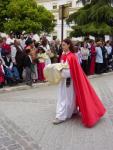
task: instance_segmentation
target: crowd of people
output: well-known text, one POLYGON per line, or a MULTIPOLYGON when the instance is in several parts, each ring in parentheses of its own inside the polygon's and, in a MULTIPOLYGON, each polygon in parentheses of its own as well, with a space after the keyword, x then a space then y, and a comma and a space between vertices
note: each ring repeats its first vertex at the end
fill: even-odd
POLYGON ((99 74, 108 72, 113 70, 113 57, 112 59, 113 51, 113 46, 111 41, 99 41, 95 42, 94 40, 88 40, 90 41, 85 41, 81 43, 79 43, 75 45, 77 53, 79 57, 80 62, 83 69, 87 76, 88 75, 99 74))
POLYGON ((49 42, 45 36, 41 37, 39 41, 37 41, 34 39, 32 34, 26 36, 22 35, 20 35, 20 38, 14 38, 14 34, 11 33, 6 39, 6 37, 0 38, 0 87, 4 87, 2 86, 7 85, 11 86, 17 84, 21 82, 25 82, 27 85, 32 86, 32 83, 39 82, 45 82, 45 79, 43 74, 43 70, 46 65, 59 62, 60 56, 61 54, 60 43, 58 40, 54 42, 54 41, 49 42))
MULTIPOLYGON (((31 87, 33 83, 38 82, 45 82, 46 80, 44 76, 43 71, 45 66, 52 63, 56 63, 60 62, 60 58, 62 53, 62 48, 61 43, 59 40, 55 40, 49 41, 45 36, 39 37, 41 38, 37 41, 34 39, 32 34, 25 36, 22 34, 17 38, 15 38, 13 33, 12 33, 7 37, 0 37, 0 88, 4 87, 4 85, 8 85, 10 86, 23 82, 24 82, 31 87)), ((81 65, 86 75, 92 75, 96 73, 99 74, 113 69, 113 63, 112 56, 113 50, 112 43, 109 41, 105 42, 101 41, 96 42, 93 40, 89 40, 82 42, 77 42, 79 41, 74 42, 75 53, 78 57, 79 62, 81 65)))

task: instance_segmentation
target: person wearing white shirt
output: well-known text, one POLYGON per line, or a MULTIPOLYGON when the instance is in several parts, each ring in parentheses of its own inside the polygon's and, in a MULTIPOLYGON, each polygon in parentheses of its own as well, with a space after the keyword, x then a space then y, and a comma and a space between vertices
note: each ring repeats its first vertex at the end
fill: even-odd
POLYGON ((45 51, 48 56, 48 57, 45 61, 45 65, 51 64, 50 53, 51 55, 50 45, 49 47, 48 40, 47 41, 46 37, 43 37, 41 42, 41 46, 45 51))
POLYGON ((23 35, 21 35, 19 40, 20 42, 20 46, 24 49, 26 45, 25 42, 27 40, 25 40, 23 35))
POLYGON ((103 58, 101 45, 102 43, 101 42, 97 42, 96 51, 96 68, 95 72, 98 74, 102 73, 102 72, 103 58))
POLYGON ((88 46, 86 42, 83 42, 82 45, 81 49, 82 61, 82 67, 86 75, 88 75, 88 63, 89 51, 88 46))
POLYGON ((14 64, 16 64, 16 62, 15 58, 17 50, 15 46, 13 45, 11 45, 11 57, 14 64))
POLYGON ((112 60, 113 62, 112 57, 112 46, 111 46, 109 41, 107 41, 106 44, 105 48, 106 48, 108 56, 108 67, 111 68, 112 68, 112 60))
POLYGON ((112 52, 112 48, 109 43, 109 42, 110 41, 106 42, 106 46, 105 47, 107 51, 107 52, 109 56, 112 52))

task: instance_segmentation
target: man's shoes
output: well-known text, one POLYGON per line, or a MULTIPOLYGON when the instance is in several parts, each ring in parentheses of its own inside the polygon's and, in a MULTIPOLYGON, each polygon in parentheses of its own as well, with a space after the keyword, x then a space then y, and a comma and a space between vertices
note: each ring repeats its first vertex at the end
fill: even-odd
POLYGON ((60 120, 56 118, 53 122, 54 125, 57 125, 62 123, 66 120, 60 120))

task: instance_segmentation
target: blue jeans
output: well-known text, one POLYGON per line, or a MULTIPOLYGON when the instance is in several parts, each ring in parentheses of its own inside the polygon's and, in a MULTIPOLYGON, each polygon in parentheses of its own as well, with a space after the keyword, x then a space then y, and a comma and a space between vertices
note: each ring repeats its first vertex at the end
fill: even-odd
POLYGON ((19 74, 19 73, 16 67, 14 66, 11 71, 9 68, 5 68, 5 72, 6 78, 9 78, 19 80, 20 79, 19 74))

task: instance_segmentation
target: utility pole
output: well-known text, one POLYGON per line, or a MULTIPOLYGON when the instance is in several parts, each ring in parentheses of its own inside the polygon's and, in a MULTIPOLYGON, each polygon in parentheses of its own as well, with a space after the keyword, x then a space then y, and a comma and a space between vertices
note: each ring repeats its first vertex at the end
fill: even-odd
POLYGON ((68 18, 69 14, 69 4, 63 4, 65 5, 60 5, 59 8, 59 18, 61 21, 61 41, 63 41, 64 35, 64 19, 68 18))
POLYGON ((62 11, 61 22, 61 41, 63 41, 64 33, 64 19, 63 15, 64 9, 64 5, 60 6, 62 7, 62 11))

